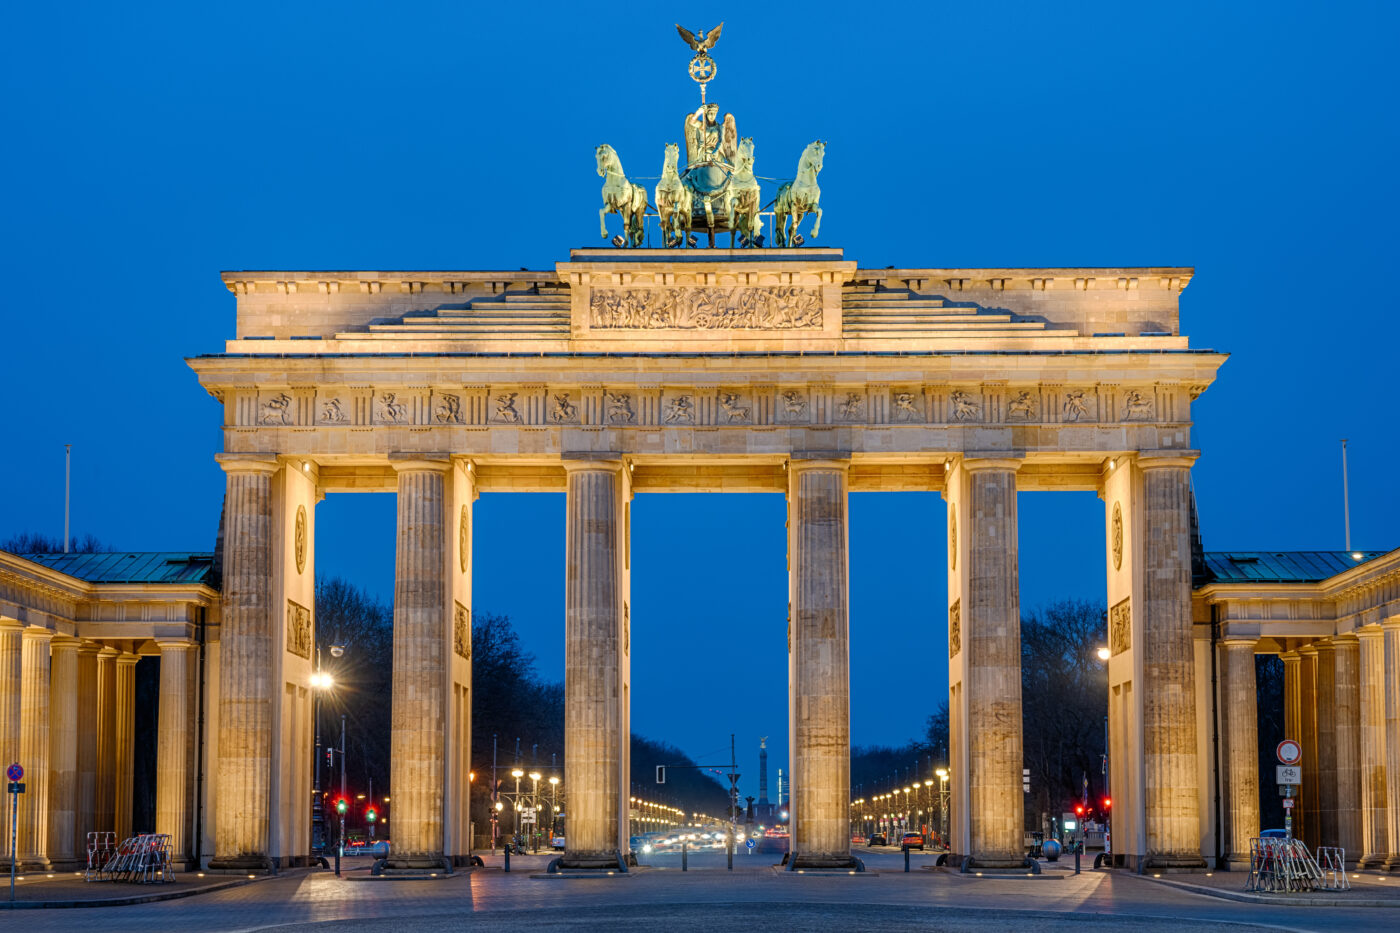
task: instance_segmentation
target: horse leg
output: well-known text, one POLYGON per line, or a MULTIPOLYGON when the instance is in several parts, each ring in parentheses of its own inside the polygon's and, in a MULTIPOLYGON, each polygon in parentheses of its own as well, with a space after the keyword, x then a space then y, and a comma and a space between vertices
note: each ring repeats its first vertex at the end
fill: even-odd
POLYGON ((813 230, 813 239, 818 238, 820 226, 822 212, 819 206, 814 206, 813 211, 815 215, 815 220, 813 230))
POLYGON ((605 220, 605 216, 608 211, 606 204, 599 212, 600 221, 601 237, 605 239, 608 237, 605 220))

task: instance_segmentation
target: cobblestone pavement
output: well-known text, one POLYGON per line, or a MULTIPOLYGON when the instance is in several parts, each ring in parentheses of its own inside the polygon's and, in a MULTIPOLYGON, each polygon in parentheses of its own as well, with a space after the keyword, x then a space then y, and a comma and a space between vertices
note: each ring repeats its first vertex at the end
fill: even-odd
POLYGON ((208 933, 272 929, 281 931, 460 930, 468 916, 473 924, 529 925, 533 930, 662 930, 673 933, 745 924, 780 930, 1054 930, 1112 925, 1116 930, 1193 931, 1209 929, 1366 930, 1400 929, 1400 908, 1319 908, 1237 903, 1188 892, 1129 875, 1093 871, 1036 878, 974 878, 918 869, 905 874, 898 854, 867 860, 880 874, 874 877, 792 876, 736 860, 736 872, 655 869, 628 876, 584 880, 536 879, 529 874, 543 868, 548 856, 514 858, 510 875, 499 870, 497 858, 488 869, 438 880, 390 881, 339 879, 326 872, 295 873, 185 899, 125 907, 21 912, 5 918, 0 927, 27 933, 87 929, 126 933, 178 930, 208 933))

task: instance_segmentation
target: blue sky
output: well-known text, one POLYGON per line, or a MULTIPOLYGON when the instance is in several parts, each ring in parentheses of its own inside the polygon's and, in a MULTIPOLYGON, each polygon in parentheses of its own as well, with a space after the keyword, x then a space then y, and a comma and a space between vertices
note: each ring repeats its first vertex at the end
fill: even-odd
MULTIPOLYGON (((4 112, 3 341, 8 400, 0 424, 0 533, 62 530, 63 443, 74 442, 73 529, 133 550, 211 548, 222 494, 217 404, 200 390, 182 357, 219 350, 233 329, 234 300, 218 279, 220 269, 541 268, 598 239, 594 146, 611 142, 631 175, 652 176, 696 97, 673 21, 698 29, 726 20, 711 96, 755 139, 759 175, 788 176, 806 142, 826 139, 821 241, 867 266, 1195 265, 1198 274, 1182 297, 1183 328, 1196 345, 1234 354, 1196 408, 1197 489, 1208 548, 1341 548, 1339 437, 1350 437, 1353 543, 1371 549, 1398 545, 1395 412, 1397 84, 1392 67, 1398 8, 1380 3, 801 4, 714 6, 697 22, 695 4, 244 4, 27 4, 9 11, 0 100, 4 112)), ((786 733, 782 503, 779 496, 646 496, 634 511, 635 728, 699 754, 769 734, 780 765, 786 733), (703 673, 685 695, 672 695, 675 665, 703 673), (736 561, 747 575, 715 574, 736 561)), ((935 494, 852 497, 853 734, 858 742, 897 742, 915 734, 946 688, 942 501, 935 494)), ((478 503, 475 607, 514 616, 548 676, 562 676, 562 497, 491 495, 478 503)), ((1066 596, 1102 598, 1102 504, 1091 494, 1021 496, 1022 607, 1066 596)), ((321 505, 319 568, 392 593, 393 498, 334 495, 321 505)))

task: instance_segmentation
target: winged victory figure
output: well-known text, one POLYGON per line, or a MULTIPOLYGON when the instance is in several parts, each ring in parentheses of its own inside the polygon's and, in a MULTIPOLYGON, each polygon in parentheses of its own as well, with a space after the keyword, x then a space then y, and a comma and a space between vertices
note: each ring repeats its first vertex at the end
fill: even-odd
POLYGON ((701 55, 705 54, 708 49, 712 48, 720 36, 723 25, 723 21, 708 33, 702 30, 698 36, 676 23, 676 27, 680 36, 688 44, 691 49, 701 55))

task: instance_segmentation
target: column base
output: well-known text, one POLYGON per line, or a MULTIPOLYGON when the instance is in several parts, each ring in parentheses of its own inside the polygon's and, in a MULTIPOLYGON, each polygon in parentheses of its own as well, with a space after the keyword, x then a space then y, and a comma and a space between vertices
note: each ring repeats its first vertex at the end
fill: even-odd
POLYGON ((1357 867, 1361 869, 1383 869, 1386 865, 1388 856, 1384 853, 1371 853, 1363 856, 1357 863, 1357 867))
POLYGON ((1390 872, 1400 872, 1400 854, 1392 854, 1388 856, 1383 865, 1383 870, 1390 872))
POLYGON ((1248 872, 1251 867, 1251 859, 1247 857, 1242 857, 1231 855, 1221 860, 1220 870, 1231 872, 1248 872))
POLYGON ((16 870, 19 872, 46 872, 54 870, 51 861, 45 857, 19 857, 16 861, 16 870))
POLYGON ((65 858, 61 859, 50 859, 50 871, 58 872, 61 871, 80 871, 86 869, 86 859, 65 858))
POLYGON ((235 872, 271 872, 275 870, 270 858, 266 855, 254 854, 244 854, 232 856, 217 856, 209 861, 208 870, 216 872, 224 871, 235 872))
MULTIPOLYGON (((1202 856, 1178 855, 1159 855, 1141 856, 1128 855, 1126 861, 1128 868, 1139 873, 1154 871, 1169 872, 1185 872, 1204 871, 1210 869, 1202 856)), ((1245 867, 1246 871, 1248 867, 1247 861, 1245 867)))
POLYGON ((849 854, 805 854, 798 851, 785 860, 785 866, 788 871, 822 871, 865 872, 864 862, 849 854))
POLYGON ((619 850, 609 853, 567 853, 556 860, 558 871, 600 871, 623 872, 637 865, 636 856, 630 853, 624 856, 619 850))
POLYGON ((391 872, 414 871, 412 872, 431 871, 451 872, 451 862, 441 853, 417 853, 415 854, 393 854, 386 859, 384 871, 391 872))

